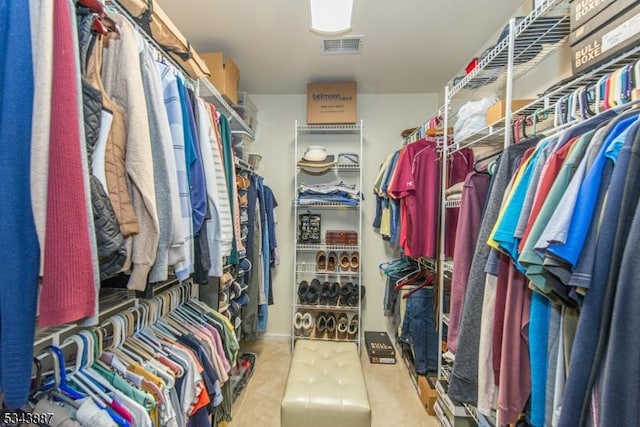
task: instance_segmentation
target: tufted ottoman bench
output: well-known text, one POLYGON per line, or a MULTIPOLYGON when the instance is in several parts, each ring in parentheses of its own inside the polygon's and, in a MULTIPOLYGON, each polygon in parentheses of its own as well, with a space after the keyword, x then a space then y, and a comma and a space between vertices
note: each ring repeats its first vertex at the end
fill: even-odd
POLYGON ((281 405, 281 427, 371 427, 371 410, 357 347, 355 343, 341 342, 299 340, 296 344, 291 364, 284 395, 281 405))

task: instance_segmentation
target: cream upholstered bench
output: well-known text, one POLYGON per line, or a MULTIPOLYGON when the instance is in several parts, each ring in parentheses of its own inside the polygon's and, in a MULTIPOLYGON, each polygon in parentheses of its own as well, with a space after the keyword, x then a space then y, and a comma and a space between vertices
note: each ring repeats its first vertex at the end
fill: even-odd
POLYGON ((291 364, 284 395, 281 405, 281 427, 371 427, 371 410, 356 343, 342 342, 299 340, 296 344, 291 364))

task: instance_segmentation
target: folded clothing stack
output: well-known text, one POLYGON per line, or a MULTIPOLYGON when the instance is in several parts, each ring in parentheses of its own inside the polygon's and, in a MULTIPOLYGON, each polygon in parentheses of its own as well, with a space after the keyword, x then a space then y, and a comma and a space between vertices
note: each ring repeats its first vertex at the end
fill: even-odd
POLYGON ((355 185, 346 184, 342 182, 326 184, 300 184, 298 191, 298 203, 302 205, 320 203, 333 203, 344 204, 350 206, 354 206, 358 205, 360 197, 360 192, 356 190, 355 185))
POLYGON ((461 200, 462 192, 464 184, 464 181, 460 181, 462 182, 457 183, 445 190, 445 196, 446 200, 461 200))

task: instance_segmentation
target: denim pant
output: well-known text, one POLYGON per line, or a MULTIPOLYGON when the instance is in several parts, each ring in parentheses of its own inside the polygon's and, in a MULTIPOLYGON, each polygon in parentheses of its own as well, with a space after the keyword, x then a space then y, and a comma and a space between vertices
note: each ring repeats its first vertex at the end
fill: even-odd
POLYGON ((413 349, 415 369, 418 374, 426 374, 427 371, 433 371, 437 370, 438 360, 438 336, 436 326, 434 319, 434 288, 423 288, 416 291, 407 299, 406 310, 402 327, 402 339, 411 344, 413 349))

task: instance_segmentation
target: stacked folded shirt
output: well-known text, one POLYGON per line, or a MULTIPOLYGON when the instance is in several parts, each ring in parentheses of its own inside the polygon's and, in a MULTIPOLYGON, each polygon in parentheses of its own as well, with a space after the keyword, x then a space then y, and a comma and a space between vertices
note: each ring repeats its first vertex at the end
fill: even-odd
POLYGON ((464 184, 463 180, 462 182, 457 183, 445 190, 445 196, 446 200, 461 200, 462 192, 464 184))
POLYGON ((356 190, 355 185, 349 185, 341 182, 326 184, 300 184, 298 190, 298 203, 302 205, 321 203, 335 203, 353 206, 359 204, 360 192, 356 190))

